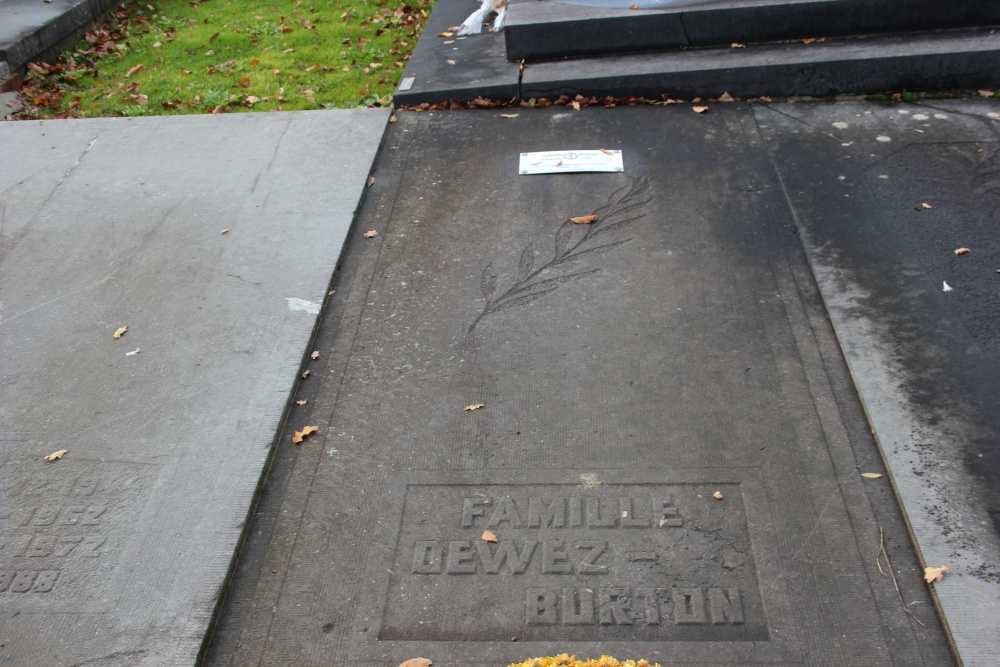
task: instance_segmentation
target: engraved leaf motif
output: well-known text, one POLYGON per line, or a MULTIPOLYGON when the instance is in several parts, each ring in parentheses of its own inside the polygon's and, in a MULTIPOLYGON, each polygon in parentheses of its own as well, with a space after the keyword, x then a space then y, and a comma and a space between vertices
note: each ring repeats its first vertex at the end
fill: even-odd
POLYGON ((632 240, 630 239, 614 242, 583 251, 578 252, 568 256, 565 260, 574 260, 584 256, 595 254, 602 254, 607 251, 624 244, 632 240))
POLYGON ((555 236, 555 257, 561 257, 565 251, 572 237, 574 230, 572 220, 566 220, 560 227, 555 236))
POLYGON ((554 290, 558 289, 558 285, 541 291, 515 298, 500 304, 493 308, 491 312, 496 312, 520 305, 524 305, 532 302, 554 290))
POLYGON ((591 238, 597 238, 603 235, 623 228, 635 222, 644 218, 646 214, 642 214, 631 218, 621 220, 597 230, 591 235, 591 238))
POLYGON ((594 273, 599 272, 600 268, 556 277, 540 281, 513 291, 509 294, 514 295, 543 287, 552 286, 558 286, 577 278, 594 273))
POLYGON ((491 300, 497 286, 498 277, 491 263, 485 268, 481 276, 481 290, 487 301, 491 300))
POLYGON ((520 282, 527 278, 533 268, 536 254, 533 248, 533 243, 529 243, 522 253, 519 263, 517 282, 520 282))

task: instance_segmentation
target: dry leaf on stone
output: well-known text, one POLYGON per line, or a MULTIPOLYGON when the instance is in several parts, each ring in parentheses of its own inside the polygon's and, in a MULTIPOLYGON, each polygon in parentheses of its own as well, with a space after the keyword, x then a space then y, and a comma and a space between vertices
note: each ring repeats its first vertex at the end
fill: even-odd
POLYGON ((61 449, 48 455, 42 458, 48 461, 54 461, 62 458, 69 451, 65 449, 61 449))
POLYGON ((809 44, 813 43, 817 41, 816 38, 807 38, 800 40, 805 44, 809 44))
POLYGON ((714 499, 720 500, 724 499, 724 495, 719 491, 716 491, 713 495, 714 499))
POLYGON ((946 567, 926 567, 924 571, 924 578, 927 583, 932 583, 943 580, 944 576, 944 573, 950 572, 950 568, 946 567))
POLYGON ((706 112, 710 108, 706 106, 693 106, 692 109, 695 113, 697 113, 701 114, 706 112))
POLYGON ((926 202, 921 204, 921 208, 926 209, 931 209, 934 207, 926 202))
POLYGON ((613 153, 612 151, 602 148, 598 150, 603 154, 608 155, 612 155, 613 153))
POLYGON ((367 180, 367 187, 371 187, 375 182, 375 180, 374 176, 369 176, 367 180))
POLYGON ((413 658, 405 661, 398 666, 401 667, 429 667, 433 664, 431 660, 424 658, 413 658))
POLYGON ((993 91, 989 90, 978 90, 977 93, 979 96, 988 97, 993 97, 994 93, 993 91))
POLYGON ((964 247, 960 247, 953 251, 956 256, 960 256, 968 253, 971 252, 970 248, 964 247))
POLYGON ((482 541, 494 543, 498 543, 498 538, 492 531, 488 530, 484 530, 484 531, 481 537, 482 541))
POLYGON ((301 374, 301 379, 306 379, 311 375, 311 371, 307 369, 301 374))
POLYGON ((363 234, 363 237, 367 239, 377 236, 377 231, 375 230, 369 230, 363 234))
POLYGON ((727 92, 724 92, 718 99, 718 101, 723 102, 734 102, 735 98, 727 92))
POLYGON ((308 399, 303 399, 295 401, 296 405, 305 405, 309 403, 308 399))
POLYGON ((874 473, 869 472, 865 473, 862 473, 861 476, 866 478, 873 479, 877 479, 882 477, 882 474, 878 473, 874 473))
POLYGON ((451 37, 455 35, 455 33, 451 31, 443 31, 445 32, 438 33, 437 36, 440 37, 451 37))
POLYGON ((306 438, 313 433, 318 431, 318 426, 306 426, 300 431, 296 431, 293 435, 292 442, 296 444, 300 444, 306 438))
POLYGON ((519 116, 519 114, 515 113, 511 114, 500 114, 501 117, 506 118, 515 118, 519 116))
POLYGON ((394 123, 398 121, 397 115, 393 114, 389 117, 388 122, 390 123, 394 123))
POLYGON ((117 329, 113 334, 113 339, 119 339, 126 333, 128 329, 127 324, 117 329))
POLYGON ((640 9, 639 5, 635 4, 631 5, 630 5, 629 9, 632 10, 636 10, 640 9))
POLYGON ((484 403, 477 403, 479 404, 474 404, 468 405, 463 408, 464 411, 472 411, 480 409, 484 407, 484 403))
POLYGON ((579 224, 589 224, 595 221, 597 216, 595 215, 587 215, 585 216, 573 217, 569 219, 574 223, 579 224))
POLYGON ((310 356, 311 359, 315 360, 319 358, 321 354, 317 351, 313 351, 310 356))
POLYGON ((225 228, 220 231, 220 235, 223 235, 228 233, 232 230, 229 228, 225 228))
POLYGON ((574 109, 578 111, 581 110, 581 106, 579 102, 574 100, 570 104, 574 109))
POLYGON ((745 48, 745 44, 735 42, 731 44, 731 48, 745 48))

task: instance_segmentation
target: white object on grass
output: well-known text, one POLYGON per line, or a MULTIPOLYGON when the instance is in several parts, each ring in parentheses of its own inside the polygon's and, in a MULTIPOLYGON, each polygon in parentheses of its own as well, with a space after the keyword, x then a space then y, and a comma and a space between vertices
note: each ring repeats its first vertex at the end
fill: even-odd
POLYGON ((597 149, 599 150, 566 150, 520 153, 519 173, 523 175, 576 172, 623 172, 622 150, 617 150, 597 149))
POLYGON ((493 31, 496 32, 502 30, 507 10, 507 0, 482 0, 481 7, 468 17, 461 25, 456 34, 460 36, 481 33, 483 24, 487 16, 492 12, 496 12, 497 16, 493 24, 493 31))

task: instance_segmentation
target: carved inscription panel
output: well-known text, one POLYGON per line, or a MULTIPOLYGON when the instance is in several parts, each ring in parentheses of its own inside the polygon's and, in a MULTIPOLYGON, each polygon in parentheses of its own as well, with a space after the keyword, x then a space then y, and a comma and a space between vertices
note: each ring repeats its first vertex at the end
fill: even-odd
POLYGON ((380 638, 387 640, 520 640, 759 641, 768 639, 739 486, 691 484, 610 484, 586 488, 580 485, 408 485, 380 638), (497 541, 483 540, 484 531, 491 531, 497 541), (723 500, 712 497, 721 491, 723 500))
POLYGON ((0 465, 0 585, 0 600, 35 603, 70 597, 74 599, 99 598, 116 565, 143 503, 143 487, 148 468, 140 465, 77 459, 61 468, 33 461, 14 461, 0 465))

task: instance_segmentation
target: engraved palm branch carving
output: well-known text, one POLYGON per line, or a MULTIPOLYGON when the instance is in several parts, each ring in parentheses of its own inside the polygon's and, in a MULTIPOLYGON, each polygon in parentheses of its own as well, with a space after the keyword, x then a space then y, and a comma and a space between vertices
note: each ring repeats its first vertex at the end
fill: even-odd
POLYGON ((483 310, 470 326, 470 332, 488 315, 514 307, 528 304, 557 289, 566 283, 600 271, 598 268, 546 277, 545 274, 584 257, 600 255, 624 244, 632 239, 627 239, 595 244, 600 239, 607 239, 609 235, 645 217, 644 207, 648 202, 648 180, 643 177, 636 177, 609 196, 607 202, 593 212, 594 220, 588 224, 578 224, 569 219, 565 220, 555 232, 553 258, 538 266, 539 255, 532 242, 522 251, 513 284, 504 292, 497 294, 499 278, 491 262, 483 271, 480 280, 480 288, 486 302, 483 310))

